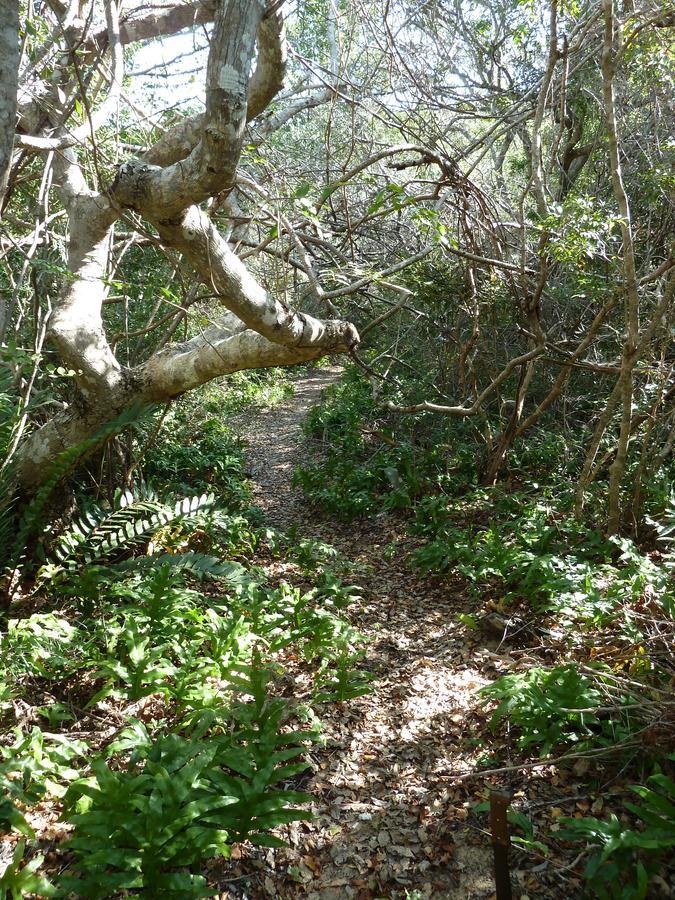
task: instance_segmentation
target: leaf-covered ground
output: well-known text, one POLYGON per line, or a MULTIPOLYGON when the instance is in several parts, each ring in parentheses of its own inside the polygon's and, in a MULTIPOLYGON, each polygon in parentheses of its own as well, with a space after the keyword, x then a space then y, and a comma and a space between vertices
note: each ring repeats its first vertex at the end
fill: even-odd
MULTIPOLYGON (((237 852, 239 868, 227 897, 389 898, 408 897, 487 898, 495 895, 487 819, 472 812, 494 783, 514 789, 516 807, 555 826, 555 818, 604 801, 581 795, 565 774, 549 764, 486 778, 475 774, 487 764, 494 766, 498 745, 489 742, 488 713, 480 704, 477 690, 521 660, 524 651, 503 640, 502 631, 468 628, 459 617, 482 614, 460 584, 448 579, 418 578, 405 560, 405 528, 398 518, 382 514, 356 523, 338 523, 309 505, 291 483, 294 467, 313 453, 299 430, 302 418, 340 371, 318 370, 296 382, 296 397, 274 410, 238 424, 249 446, 248 460, 255 499, 272 525, 283 531, 298 529, 301 536, 332 545, 343 555, 350 579, 361 587, 364 599, 351 616, 368 641, 364 665, 374 676, 371 694, 326 708, 323 724, 328 743, 311 755, 312 770, 303 787, 315 796, 314 821, 295 825, 284 833, 291 848, 264 854, 237 852)), ((513 857, 514 876, 521 896, 562 897, 581 889, 567 862, 530 854, 513 857)), ((272 575, 281 578, 292 575, 276 562, 268 561, 272 575)), ((516 762, 505 747, 498 764, 507 768, 516 762)))
MULTIPOLYGON (((363 656, 349 659, 342 692, 328 691, 331 702, 316 701, 321 661, 296 641, 274 643, 271 630, 260 632, 275 664, 275 698, 304 716, 319 715, 324 740, 307 751, 308 770, 284 779, 283 787, 306 792, 313 798, 312 820, 277 819, 276 835, 288 844, 282 849, 255 848, 247 841, 232 845, 232 858, 197 859, 195 867, 223 900, 282 898, 393 900, 494 898, 490 836, 484 807, 492 787, 508 790, 512 797, 511 877, 519 899, 584 897, 585 841, 563 841, 564 820, 615 813, 618 828, 636 824, 625 813, 640 754, 648 763, 645 742, 672 751, 672 703, 662 686, 649 704, 663 717, 629 736, 622 754, 612 746, 570 753, 571 741, 553 740, 565 760, 537 757, 542 742, 527 752, 518 749, 518 731, 490 730, 491 711, 479 691, 500 676, 560 666, 567 672, 589 655, 574 648, 554 619, 513 598, 505 605, 503 586, 482 584, 480 593, 452 574, 422 576, 411 566, 410 554, 423 540, 410 535, 410 513, 380 513, 345 524, 308 502, 292 480, 296 465, 321 460, 319 449, 303 438, 302 420, 342 370, 312 370, 294 382, 295 395, 271 409, 241 412, 233 423, 248 447, 246 463, 254 502, 263 511, 262 539, 246 542, 249 526, 242 517, 231 518, 244 529, 232 545, 245 570, 265 572, 268 600, 277 588, 308 598, 318 584, 329 598, 331 581, 349 605, 340 611, 362 635, 363 656)), ((42 655, 26 664, 21 696, 3 696, 27 741, 86 741, 77 754, 85 766, 88 754, 107 748, 132 721, 137 728, 171 718, 171 704, 162 692, 165 673, 136 701, 123 693, 91 702, 100 685, 95 671, 85 665, 81 679, 61 684, 57 673, 77 648, 58 632, 42 655), (32 727, 52 716, 57 734, 32 727)), ((23 810, 36 839, 28 858, 44 857, 44 873, 55 881, 73 861, 64 842, 74 833, 53 790, 23 810)), ((643 897, 674 897, 675 875, 667 863, 661 874, 652 875, 643 897)), ((217 606, 228 584, 214 579, 204 597, 195 592, 194 603, 217 606)), ((19 846, 18 832, 0 842, 0 877, 19 846)), ((50 759, 38 747, 26 756, 41 777, 51 778, 50 759)), ((196 447, 180 441, 180 472, 195 467, 196 447)), ((37 591, 23 612, 49 612, 54 602, 37 591)), ((611 666, 631 685, 633 676, 620 653, 611 666)), ((612 659, 613 645, 598 639, 591 649, 612 659)), ((242 493, 240 459, 232 474, 233 489, 242 493)), ((70 779, 65 761, 54 777, 70 779)), ((658 646, 668 656, 668 640, 662 637, 658 646)), ((114 647, 109 664, 118 663, 114 647)), ((595 632, 586 633, 584 649, 595 632)), ((199 528, 190 537, 201 541, 199 528)))

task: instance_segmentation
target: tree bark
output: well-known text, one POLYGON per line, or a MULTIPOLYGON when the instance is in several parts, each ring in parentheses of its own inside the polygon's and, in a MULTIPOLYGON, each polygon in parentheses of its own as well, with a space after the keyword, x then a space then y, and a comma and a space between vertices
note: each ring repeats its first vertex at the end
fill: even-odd
POLYGON ((603 0, 605 27, 601 68, 603 83, 603 95, 606 119, 610 168, 614 194, 621 217, 625 311, 625 331, 620 382, 620 389, 622 411, 619 437, 615 459, 610 467, 607 530, 610 535, 619 532, 621 521, 620 489, 626 466, 628 444, 631 428, 633 397, 633 373, 638 357, 637 351, 639 334, 639 301, 633 241, 630 204, 624 187, 620 156, 614 85, 615 65, 613 48, 615 28, 613 9, 613 0, 603 0))
POLYGON ((19 0, 0 0, 0 218, 1 216, 12 158, 17 104, 18 72, 20 59, 19 36, 19 0))
MULTIPOLYGON (((23 493, 34 491, 44 478, 52 459, 81 445, 83 453, 94 449, 97 432, 127 409, 169 400, 214 378, 243 369, 289 365, 352 349, 360 341, 355 327, 346 321, 318 319, 294 310, 267 292, 239 259, 199 204, 233 187, 249 111, 249 91, 255 109, 268 104, 284 80, 283 24, 278 14, 266 15, 263 0, 222 0, 213 6, 214 25, 206 76, 206 112, 170 133, 143 159, 133 159, 120 166, 113 184, 105 194, 89 189, 74 152, 61 143, 56 175, 69 220, 69 275, 54 306, 48 337, 73 373, 77 391, 68 409, 29 436, 20 447, 15 466, 23 493), (132 369, 119 363, 107 338, 102 317, 112 227, 125 208, 134 210, 156 229, 162 244, 179 252, 225 310, 220 320, 188 341, 166 346, 132 369), (259 49, 256 74, 248 79, 257 37, 259 49)), ((109 17, 108 44, 119 60, 122 39, 135 33, 130 22, 123 33, 109 17)))

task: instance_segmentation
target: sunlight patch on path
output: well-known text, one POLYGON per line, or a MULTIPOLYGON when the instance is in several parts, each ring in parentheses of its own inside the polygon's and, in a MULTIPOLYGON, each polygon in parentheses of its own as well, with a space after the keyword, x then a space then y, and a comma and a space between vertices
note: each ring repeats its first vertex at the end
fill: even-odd
POLYGON ((362 605, 351 612, 355 624, 368 638, 366 664, 375 676, 372 694, 341 704, 327 705, 322 716, 327 748, 311 753, 313 774, 305 787, 316 799, 316 821, 291 826, 285 835, 291 847, 265 856, 265 877, 260 876, 257 897, 303 897, 313 900, 352 898, 447 898, 451 900, 484 900, 494 893, 490 853, 483 835, 465 827, 475 794, 448 778, 448 773, 473 770, 480 749, 465 740, 471 733, 477 690, 489 680, 479 667, 457 616, 466 602, 452 585, 417 578, 403 559, 384 560, 383 549, 400 533, 401 524, 386 517, 346 524, 323 516, 291 485, 294 468, 312 454, 301 433, 301 420, 342 372, 337 368, 312 371, 295 382, 295 397, 276 408, 243 421, 239 430, 248 444, 247 456, 254 498, 271 525, 283 531, 295 526, 302 536, 331 544, 357 567, 351 578, 365 589, 362 605))

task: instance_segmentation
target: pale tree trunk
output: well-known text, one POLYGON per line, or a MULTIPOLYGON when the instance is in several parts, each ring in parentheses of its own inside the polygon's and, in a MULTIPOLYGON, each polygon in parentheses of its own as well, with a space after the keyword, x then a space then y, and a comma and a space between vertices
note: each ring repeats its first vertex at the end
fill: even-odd
MULTIPOLYGON (((551 0, 549 15, 549 36, 547 65, 538 95, 530 142, 530 178, 526 192, 532 189, 538 213, 543 218, 549 214, 542 154, 542 127, 549 96, 549 92, 559 57, 558 44, 558 9, 557 0, 551 0)), ((498 439, 496 447, 488 460, 481 482, 487 485, 494 485, 516 438, 528 390, 533 378, 537 361, 536 356, 522 367, 514 400, 513 410, 508 422, 498 439)), ((541 301, 548 273, 547 247, 550 235, 544 230, 540 239, 538 252, 540 263, 537 282, 532 290, 526 285, 524 289, 523 305, 531 335, 530 343, 534 351, 542 351, 547 343, 541 320, 541 301)), ((527 285, 523 262, 522 281, 527 285)), ((525 194, 522 199, 524 205, 525 194)))
MULTIPOLYGON (((620 398, 623 384, 620 374, 618 379, 606 402, 605 408, 599 418, 583 464, 582 471, 577 484, 575 502, 575 515, 578 519, 582 518, 584 506, 585 493, 599 473, 603 466, 602 462, 597 464, 596 459, 603 437, 608 429, 620 398)), ((635 353, 636 359, 640 359, 647 350, 657 331, 662 325, 663 316, 672 305, 675 294, 675 279, 671 276, 665 286, 663 295, 653 311, 649 322, 640 335, 635 353)))
MULTIPOLYGON (((44 138, 45 147, 59 146, 58 181, 69 220, 69 276, 56 303, 48 337, 74 375, 77 392, 68 409, 29 436, 19 448, 16 465, 21 490, 31 492, 40 484, 51 461, 64 451, 88 442, 88 450, 97 431, 125 410, 138 405, 165 402, 218 376, 244 369, 293 364, 352 349, 360 341, 354 325, 340 320, 321 320, 292 309, 266 291, 235 254, 199 204, 233 187, 249 112, 248 97, 252 91, 256 112, 267 105, 282 84, 284 59, 282 23, 278 15, 266 15, 262 0, 224 0, 214 5, 214 25, 206 77, 206 112, 169 132, 145 157, 122 164, 111 187, 105 194, 90 190, 70 145, 72 135, 44 138), (126 369, 116 358, 106 336, 102 315, 109 250, 113 226, 124 209, 132 209, 155 228, 163 245, 179 252, 224 309, 218 321, 187 342, 167 345, 138 366, 126 369), (253 77, 248 77, 258 39, 258 63, 253 77)), ((112 92, 121 79, 121 32, 110 3, 108 9, 108 39, 113 60, 112 92)))
MULTIPOLYGON (((603 0, 605 29, 601 68, 603 81, 603 94, 607 127, 608 145, 613 191, 621 216, 625 305, 625 328, 623 354, 619 386, 622 408, 620 429, 616 455, 610 469, 607 528, 608 534, 615 534, 620 530, 621 516, 620 489, 626 466, 628 445, 631 429, 633 394, 633 371, 638 358, 637 352, 639 333, 639 309, 638 286, 635 264, 630 206, 623 182, 616 116, 614 83, 615 63, 613 46, 616 28, 613 11, 613 0, 603 0)), ((618 36, 620 41, 622 31, 619 27, 618 36)))
POLYGON ((0 0, 0 218, 11 165, 17 105, 18 72, 20 56, 19 41, 19 0, 0 0))

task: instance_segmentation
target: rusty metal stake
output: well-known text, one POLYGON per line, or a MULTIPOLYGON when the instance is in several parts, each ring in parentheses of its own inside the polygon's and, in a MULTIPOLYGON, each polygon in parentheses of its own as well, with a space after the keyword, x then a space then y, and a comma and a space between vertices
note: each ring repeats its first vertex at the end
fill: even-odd
POLYGON ((510 840, 507 814, 510 801, 510 794, 502 790, 491 790, 490 795, 490 821, 494 859, 494 868, 497 900, 512 900, 511 882, 509 868, 509 852, 510 840))

